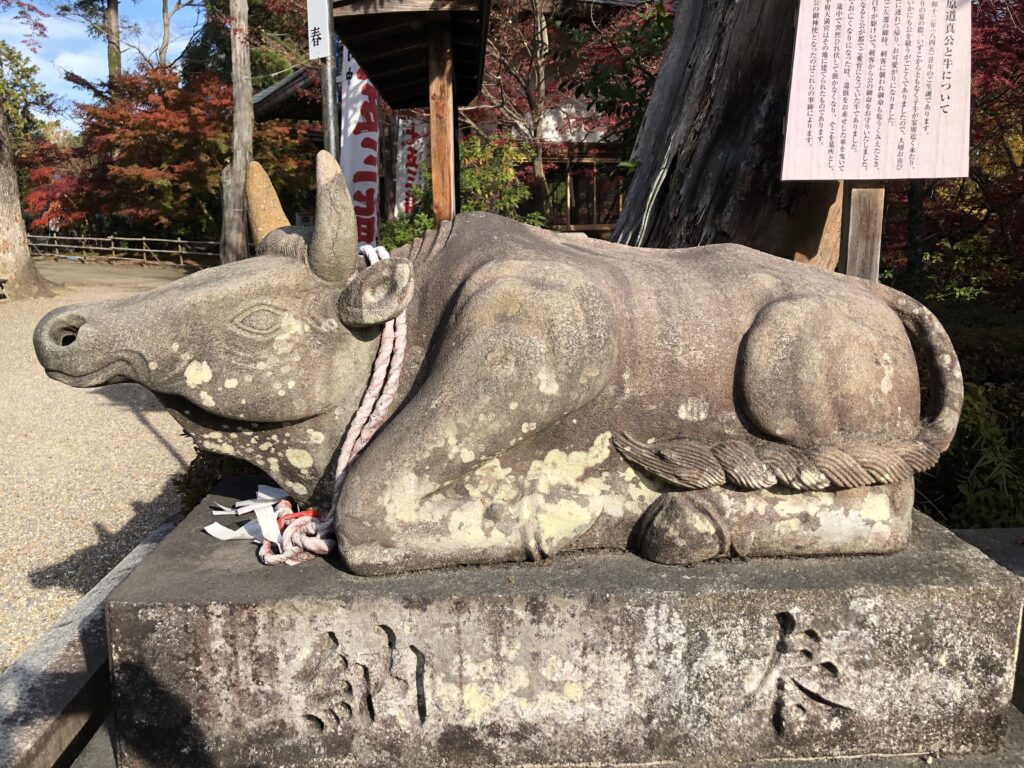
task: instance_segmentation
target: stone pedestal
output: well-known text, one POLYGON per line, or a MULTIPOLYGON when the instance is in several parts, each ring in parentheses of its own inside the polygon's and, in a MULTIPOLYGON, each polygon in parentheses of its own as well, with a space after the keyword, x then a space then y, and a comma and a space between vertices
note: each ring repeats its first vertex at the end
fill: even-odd
POLYGON ((761 759, 878 754, 981 751, 995 749, 1010 699, 1021 607, 1019 580, 925 517, 916 517, 912 546, 903 553, 885 556, 708 563, 688 568, 657 565, 623 552, 561 556, 551 563, 463 569, 376 579, 354 577, 323 561, 292 568, 262 568, 248 543, 220 543, 200 533, 210 516, 205 502, 145 560, 108 601, 108 624, 121 766, 374 766, 719 765, 761 759))

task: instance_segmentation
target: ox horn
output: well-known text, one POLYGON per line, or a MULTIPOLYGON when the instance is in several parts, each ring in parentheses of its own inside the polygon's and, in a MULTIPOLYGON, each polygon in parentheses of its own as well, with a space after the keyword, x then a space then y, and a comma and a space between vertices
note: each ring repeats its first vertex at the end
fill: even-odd
POLYGON ((358 270, 359 262, 357 247, 355 214, 344 176, 339 165, 332 155, 325 151, 319 151, 316 158, 316 206, 314 227, 309 256, 309 266, 316 275, 325 280, 335 282, 345 282, 358 270))
POLYGON ((267 173, 259 162, 252 161, 248 164, 245 181, 245 192, 249 222, 254 243, 258 246, 268 234, 274 230, 289 226, 290 222, 284 212, 277 194, 267 173))

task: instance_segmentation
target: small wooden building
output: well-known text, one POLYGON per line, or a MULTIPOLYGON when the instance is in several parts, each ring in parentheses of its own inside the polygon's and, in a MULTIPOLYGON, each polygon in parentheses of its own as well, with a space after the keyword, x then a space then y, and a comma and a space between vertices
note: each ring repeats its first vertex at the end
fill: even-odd
POLYGON ((452 219, 457 207, 457 167, 456 108, 468 104, 479 92, 482 80, 489 12, 489 0, 333 0, 335 31, 392 109, 430 107, 432 190, 435 217, 438 221, 452 219))

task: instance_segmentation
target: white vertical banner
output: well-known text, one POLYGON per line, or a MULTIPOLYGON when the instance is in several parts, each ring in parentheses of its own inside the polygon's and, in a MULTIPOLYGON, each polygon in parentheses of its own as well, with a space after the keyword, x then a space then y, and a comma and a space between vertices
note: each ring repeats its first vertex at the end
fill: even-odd
POLYGON ((875 180, 885 179, 962 177, 968 175, 969 147, 971 47, 971 0, 801 0, 788 114, 782 180, 846 179, 875 180))
POLYGON ((394 172, 395 191, 392 215, 396 216, 412 214, 415 203, 412 192, 422 181, 422 165, 427 146, 426 139, 428 131, 428 122, 409 117, 399 117, 397 128, 397 147, 394 172))
POLYGON ((307 38, 309 46, 309 59, 316 59, 325 58, 331 54, 331 37, 330 33, 332 0, 307 0, 307 38))
POLYGON ((377 91, 346 47, 342 47, 339 75, 341 87, 341 163, 353 202, 357 223, 357 238, 360 244, 376 245, 378 232, 378 199, 379 177, 378 168, 379 146, 379 111, 377 91))

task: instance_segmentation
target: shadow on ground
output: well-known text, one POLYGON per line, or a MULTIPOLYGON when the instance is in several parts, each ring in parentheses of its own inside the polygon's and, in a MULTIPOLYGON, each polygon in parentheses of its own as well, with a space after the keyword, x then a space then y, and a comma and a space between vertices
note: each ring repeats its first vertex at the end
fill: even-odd
POLYGON ((93 525, 97 538, 96 542, 80 549, 58 562, 34 569, 27 575, 33 587, 41 589, 59 587, 85 594, 128 554, 152 530, 171 515, 180 514, 180 493, 172 478, 166 481, 160 491, 150 500, 136 500, 132 502, 132 518, 117 531, 108 529, 103 522, 94 521, 93 525))
POLYGON ((29 574, 29 582, 36 588, 62 587, 84 594, 131 551, 147 534, 170 516, 184 514, 178 483, 188 465, 179 452, 152 422, 152 414, 163 411, 162 406, 150 393, 139 385, 126 383, 105 386, 89 391, 106 402, 98 407, 110 407, 130 411, 138 421, 177 461, 179 468, 151 497, 131 500, 132 513, 130 519, 117 530, 111 530, 100 519, 92 522, 98 541, 74 552, 63 560, 32 570, 29 574))
POLYGON ((177 450, 153 424, 150 414, 164 412, 164 408, 149 391, 140 385, 131 383, 109 385, 90 390, 90 394, 102 397, 107 401, 107 405, 132 412, 141 425, 155 437, 178 462, 183 472, 187 468, 187 462, 183 460, 177 450))

